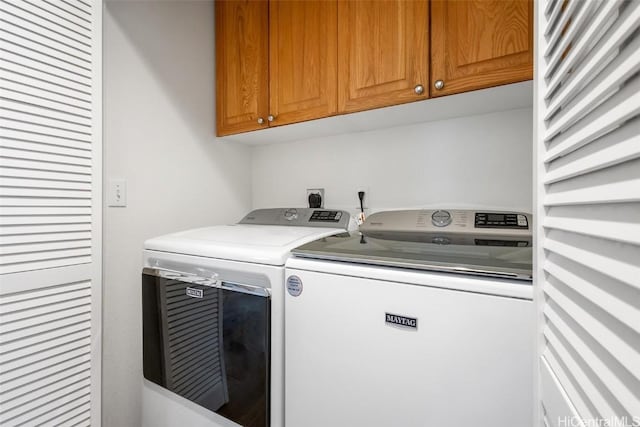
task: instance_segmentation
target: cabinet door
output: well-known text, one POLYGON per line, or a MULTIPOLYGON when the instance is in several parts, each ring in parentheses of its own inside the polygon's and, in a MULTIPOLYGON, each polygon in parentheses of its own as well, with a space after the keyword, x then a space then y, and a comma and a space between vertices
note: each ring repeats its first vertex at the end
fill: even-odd
POLYGON ((529 0, 494 0, 458 1, 434 0, 431 4, 431 72, 431 96, 441 96, 526 80, 533 79, 533 2, 529 0), (443 83, 442 89, 438 89, 438 80, 443 83))
POLYGON ((378 0, 362 1, 338 0, 338 108, 340 112, 352 112, 424 99, 428 97, 428 25, 429 25, 427 0, 378 0), (416 94, 416 86, 422 86, 422 92, 419 87, 416 94))
POLYGON ((329 116, 336 112, 337 106, 337 0, 315 1, 295 1, 271 0, 270 5, 269 25, 270 29, 270 114, 275 118, 269 125, 274 126, 329 116))
POLYGON ((266 0, 223 0, 216 2, 216 100, 217 135, 220 136, 259 129, 267 126, 268 104, 268 4, 266 0))

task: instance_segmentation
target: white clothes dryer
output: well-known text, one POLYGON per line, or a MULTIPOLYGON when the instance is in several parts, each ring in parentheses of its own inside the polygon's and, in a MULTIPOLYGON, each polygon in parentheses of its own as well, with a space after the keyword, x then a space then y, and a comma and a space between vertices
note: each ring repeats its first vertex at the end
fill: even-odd
POLYGON ((350 218, 346 212, 321 209, 260 209, 247 214, 238 224, 208 227, 171 234, 147 240, 144 245, 144 266, 142 276, 143 314, 143 427, 208 426, 283 427, 284 396, 284 348, 283 331, 284 265, 292 248, 317 239, 346 231, 350 218))

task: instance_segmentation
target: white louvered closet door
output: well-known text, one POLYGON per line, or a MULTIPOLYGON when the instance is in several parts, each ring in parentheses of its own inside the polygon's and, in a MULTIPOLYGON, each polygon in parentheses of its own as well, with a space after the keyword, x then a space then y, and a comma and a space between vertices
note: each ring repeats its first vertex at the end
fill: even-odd
POLYGON ((100 425, 101 287, 101 43, 102 0, 0 0, 0 426, 77 426, 100 425))
POLYGON ((537 226, 536 276, 539 329, 538 333, 539 425, 560 427, 587 426, 640 426, 640 52, 640 1, 553 0, 537 2, 537 34, 535 116, 535 151, 537 226))

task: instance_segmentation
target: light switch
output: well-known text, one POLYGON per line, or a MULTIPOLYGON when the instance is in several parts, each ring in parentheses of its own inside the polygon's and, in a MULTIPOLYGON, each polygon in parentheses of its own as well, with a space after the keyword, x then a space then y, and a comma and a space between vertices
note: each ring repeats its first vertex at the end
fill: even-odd
POLYGON ((112 179, 108 181, 107 198, 107 202, 108 206, 113 207, 126 207, 126 181, 123 179, 112 179))

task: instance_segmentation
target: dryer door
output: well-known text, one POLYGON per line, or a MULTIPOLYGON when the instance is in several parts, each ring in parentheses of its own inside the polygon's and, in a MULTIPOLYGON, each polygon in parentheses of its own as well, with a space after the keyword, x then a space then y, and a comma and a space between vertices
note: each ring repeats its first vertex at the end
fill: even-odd
POLYGON ((179 395, 244 426, 264 427, 269 425, 270 300, 269 289, 223 282, 167 270, 144 268, 142 278, 143 320, 143 369, 145 378, 179 395))

